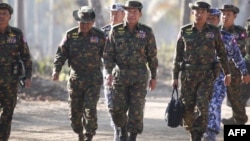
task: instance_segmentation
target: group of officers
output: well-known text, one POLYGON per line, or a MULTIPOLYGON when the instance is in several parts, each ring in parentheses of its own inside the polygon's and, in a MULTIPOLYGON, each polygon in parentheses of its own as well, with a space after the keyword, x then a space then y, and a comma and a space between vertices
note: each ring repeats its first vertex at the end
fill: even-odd
MULTIPOLYGON (((80 141, 91 141, 98 127, 97 120, 97 103, 99 99, 101 87, 104 81, 104 91, 111 120, 111 124, 114 128, 114 141, 136 141, 137 135, 143 133, 143 120, 145 100, 147 89, 154 90, 156 86, 157 69, 158 65, 156 42, 153 30, 148 26, 139 22, 142 12, 143 5, 140 1, 128 0, 125 4, 115 3, 110 7, 110 23, 101 29, 94 27, 95 17, 95 10, 89 6, 83 6, 78 10, 73 11, 73 17, 78 22, 78 26, 68 30, 59 45, 53 62, 54 66, 52 76, 55 81, 59 79, 59 74, 66 60, 70 69, 70 76, 67 84, 70 110, 69 115, 73 131, 77 133, 80 141)), ((179 33, 174 58, 172 87, 179 87, 179 73, 181 82, 181 99, 184 106, 183 127, 188 130, 192 141, 200 141, 204 139, 210 141, 216 140, 216 136, 220 131, 220 123, 242 125, 248 121, 245 108, 248 97, 250 60, 250 40, 249 33, 250 19, 247 20, 246 29, 234 24, 234 20, 240 11, 235 5, 224 5, 219 9, 212 8, 207 2, 198 1, 189 4, 194 16, 194 22, 186 25, 181 28, 179 33), (230 119, 221 119, 221 106, 226 93, 231 105, 233 114, 230 119)), ((10 135, 13 112, 16 105, 17 91, 19 73, 13 73, 14 67, 21 60, 25 69, 25 84, 27 88, 31 86, 32 62, 27 42, 21 30, 8 24, 14 9, 8 4, 0 2, 0 66, 1 70, 0 77, 0 141, 7 141, 10 135)))

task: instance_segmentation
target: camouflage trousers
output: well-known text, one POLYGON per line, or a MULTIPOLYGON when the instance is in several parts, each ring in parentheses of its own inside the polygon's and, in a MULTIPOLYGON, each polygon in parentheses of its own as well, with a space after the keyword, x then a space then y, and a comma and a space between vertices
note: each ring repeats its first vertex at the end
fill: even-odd
POLYGON ((91 84, 85 83, 82 81, 74 80, 70 79, 68 83, 69 100, 70 112, 69 117, 71 121, 71 126, 74 132, 78 133, 79 134, 83 133, 83 128, 85 129, 84 133, 87 134, 95 135, 96 131, 98 127, 97 122, 97 103, 99 99, 101 86, 100 84, 91 84))
POLYGON ((17 81, 12 82, 7 84, 2 81, 0 81, 0 141, 7 141, 9 137, 10 136, 12 119, 13 115, 17 100, 17 81))
POLYGON ((148 80, 148 71, 146 67, 146 66, 142 68, 130 69, 126 69, 116 70, 114 74, 113 73, 114 78, 112 90, 112 98, 113 106, 112 104, 110 108, 109 106, 109 111, 116 126, 120 127, 125 128, 127 127, 127 131, 133 133, 139 133, 139 134, 143 132, 143 121, 144 111, 145 101, 145 97, 147 93, 147 89, 146 91, 148 80))
POLYGON ((215 77, 212 70, 183 70, 181 74, 181 99, 183 102, 184 106, 183 125, 185 129, 193 133, 197 133, 201 134, 205 132, 207 128, 208 118, 208 109, 210 100, 212 96, 213 88, 215 77), (195 111, 196 109, 197 107, 197 111, 195 111), (197 112, 197 114, 194 113, 197 112))
POLYGON ((231 78, 231 82, 230 86, 227 86, 227 97, 229 101, 231 104, 232 109, 233 113, 233 117, 237 122, 237 123, 241 124, 245 124, 248 120, 248 118, 246 114, 245 104, 242 100, 241 89, 240 91, 242 84, 241 79, 241 75, 239 70, 236 68, 230 67, 231 69, 231 74, 232 74, 231 78))
MULTIPOLYGON (((246 104, 248 100, 250 97, 250 83, 246 84, 242 84, 241 87, 241 95, 243 103, 246 104)), ((246 60, 246 64, 248 71, 249 73, 250 71, 250 62, 247 62, 246 60)))

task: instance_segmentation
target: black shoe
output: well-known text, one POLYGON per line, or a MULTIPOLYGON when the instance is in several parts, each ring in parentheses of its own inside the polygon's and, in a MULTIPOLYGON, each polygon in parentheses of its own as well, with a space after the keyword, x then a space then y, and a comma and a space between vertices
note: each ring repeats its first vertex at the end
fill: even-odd
POLYGON ((129 141, 136 141, 137 133, 130 133, 129 141))
POLYGON ((127 128, 125 127, 123 127, 121 128, 120 141, 127 141, 128 139, 128 135, 127 128))
POLYGON ((190 141, 202 141, 203 134, 198 132, 191 132, 191 134, 190 141))
POLYGON ((228 119, 223 118, 221 121, 224 125, 237 125, 237 124, 236 120, 232 117, 228 119))
POLYGON ((84 135, 83 134, 79 134, 78 136, 78 140, 80 141, 84 141, 84 135))
POLYGON ((93 135, 91 134, 85 134, 85 140, 83 141, 92 141, 93 135))

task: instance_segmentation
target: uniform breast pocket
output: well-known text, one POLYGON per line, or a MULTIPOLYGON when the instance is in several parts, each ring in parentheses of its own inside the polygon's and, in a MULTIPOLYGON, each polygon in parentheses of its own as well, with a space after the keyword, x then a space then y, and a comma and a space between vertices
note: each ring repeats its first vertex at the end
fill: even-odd
POLYGON ((70 54, 70 56, 75 56, 75 57, 80 55, 83 51, 83 45, 80 43, 72 43, 70 46, 69 50, 70 54))
POLYGON ((126 41, 123 39, 119 39, 118 40, 117 39, 115 44, 116 52, 120 52, 124 51, 124 50, 127 45, 126 41))

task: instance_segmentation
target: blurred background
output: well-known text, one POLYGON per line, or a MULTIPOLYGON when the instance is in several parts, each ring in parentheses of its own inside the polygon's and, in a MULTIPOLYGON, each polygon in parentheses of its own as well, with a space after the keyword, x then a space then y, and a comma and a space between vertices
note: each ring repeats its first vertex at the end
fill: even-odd
MULTIPOLYGON (((72 12, 84 5, 89 5, 95 8, 96 12, 96 21, 95 26, 99 28, 109 23, 109 12, 108 7, 114 2, 125 3, 125 0, 0 0, 0 2, 5 2, 11 4, 14 10, 10 24, 11 26, 15 26, 22 29, 27 39, 29 47, 31 51, 34 63, 34 74, 45 76, 49 76, 51 75, 53 59, 57 49, 57 47, 66 31, 71 28, 78 25, 72 16, 72 12)), ((170 79, 170 71, 174 49, 179 28, 183 25, 192 22, 189 6, 188 8, 188 3, 195 2, 192 0, 141 0, 143 5, 141 22, 151 26, 155 34, 157 42, 159 62, 159 78, 170 79)), ((244 27, 246 19, 250 16, 250 7, 249 0, 206 0, 214 7, 219 7, 223 4, 234 4, 240 8, 240 12, 235 23, 244 27)), ((60 78, 64 81, 68 72, 67 65, 65 65, 60 78)))

